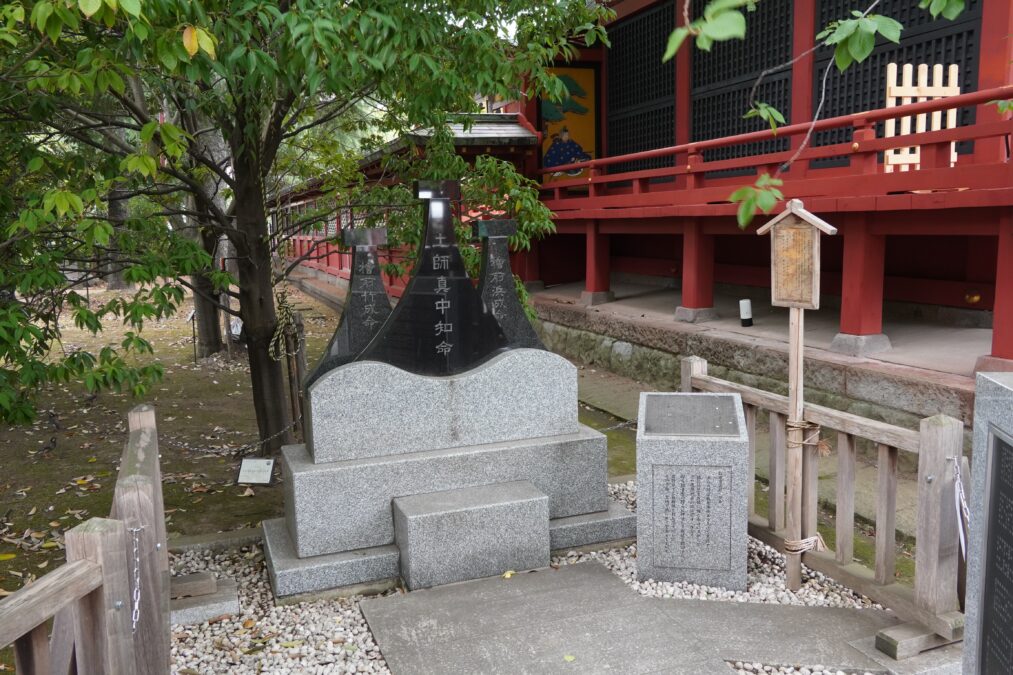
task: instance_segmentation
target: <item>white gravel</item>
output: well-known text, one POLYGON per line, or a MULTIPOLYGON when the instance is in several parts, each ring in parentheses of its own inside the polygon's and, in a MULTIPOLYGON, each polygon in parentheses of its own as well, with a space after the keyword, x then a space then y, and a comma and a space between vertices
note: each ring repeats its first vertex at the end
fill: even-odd
POLYGON ((358 598, 327 600, 279 606, 274 603, 261 548, 254 546, 223 552, 193 551, 174 557, 174 574, 185 574, 199 571, 213 571, 217 576, 237 579, 242 613, 216 622, 190 626, 173 626, 171 649, 174 673, 182 675, 205 675, 259 673, 295 674, 352 673, 390 673, 359 608, 358 598))
MULTIPOLYGON (((223 552, 191 551, 173 557, 174 575, 205 571, 238 580, 241 615, 192 626, 172 626, 173 672, 183 675, 266 673, 390 673, 359 608, 358 597, 275 606, 260 546, 252 546, 223 552)), ((749 540, 748 591, 740 592, 688 584, 636 580, 636 545, 597 552, 553 557, 552 564, 558 566, 592 560, 600 561, 636 591, 646 596, 835 607, 870 608, 878 605, 823 575, 803 567, 803 587, 797 593, 786 590, 784 583, 784 557, 756 540, 749 540)), ((847 675, 839 671, 824 670, 820 665, 799 668, 753 663, 729 663, 729 670, 744 674, 773 673, 803 673, 809 675, 847 675)), ((633 482, 609 486, 610 496, 635 512, 637 486, 633 482)))

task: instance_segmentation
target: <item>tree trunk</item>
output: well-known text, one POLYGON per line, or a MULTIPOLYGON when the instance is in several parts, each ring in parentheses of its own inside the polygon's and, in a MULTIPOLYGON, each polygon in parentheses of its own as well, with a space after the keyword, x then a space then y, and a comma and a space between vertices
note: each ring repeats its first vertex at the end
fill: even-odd
POLYGON ((273 359, 268 350, 278 324, 273 293, 273 279, 266 213, 258 174, 246 167, 236 166, 235 221, 236 232, 232 242, 236 247, 239 282, 240 310, 246 335, 255 409, 261 438, 269 440, 266 446, 273 454, 283 445, 291 442, 291 424, 286 381, 281 362, 273 359))
MULTIPOLYGON (((206 274, 198 274, 190 277, 195 289, 193 297, 198 344, 198 357, 204 358, 220 352, 225 348, 222 336, 221 317, 218 306, 212 299, 218 296, 211 278, 206 274)), ((200 233, 203 249, 214 257, 216 237, 206 230, 200 233)))
POLYGON ((129 215, 129 205, 122 192, 114 189, 109 194, 107 201, 107 217, 114 229, 114 234, 110 241, 109 259, 106 263, 103 275, 109 290, 133 290, 133 285, 124 280, 123 269, 123 264, 116 247, 116 239, 129 215))

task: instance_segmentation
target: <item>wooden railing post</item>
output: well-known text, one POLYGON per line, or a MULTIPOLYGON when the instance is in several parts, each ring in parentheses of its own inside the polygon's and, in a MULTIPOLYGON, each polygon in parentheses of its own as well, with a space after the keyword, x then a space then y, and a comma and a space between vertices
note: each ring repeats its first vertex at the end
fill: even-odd
POLYGON ((873 174, 878 172, 878 162, 877 153, 865 150, 865 144, 876 139, 875 125, 866 121, 860 121, 854 126, 853 135, 851 166, 852 173, 865 174, 873 174))
POLYGON ((877 584, 889 584, 895 582, 896 540, 896 509, 898 452, 896 448, 880 443, 878 447, 878 461, 875 536, 875 579, 877 584))
POLYGON ((959 561, 957 519, 954 504, 955 477, 953 469, 953 459, 962 457, 963 441, 963 424, 958 420, 941 414, 921 420, 920 426, 921 443, 918 466, 918 489, 915 599, 918 606, 934 614, 950 612, 959 609, 957 586, 959 561))
POLYGON ((134 589, 134 567, 139 566, 140 586, 140 613, 134 641, 134 653, 138 674, 164 674, 169 666, 169 569, 154 409, 144 404, 134 408, 128 415, 130 436, 121 463, 120 473, 115 487, 112 514, 126 524, 128 540, 127 558, 132 593, 134 589), (136 536, 137 559, 132 551, 136 536))
POLYGON ((703 161, 703 155, 692 151, 687 158, 686 172, 686 189, 692 190, 702 186, 703 172, 699 170, 699 166, 703 161))
POLYGON ((42 623, 15 641, 14 646, 15 666, 16 672, 26 675, 43 675, 51 672, 48 631, 46 624, 42 623))
POLYGON ((755 513, 755 496, 756 474, 755 470, 756 460, 756 424, 757 410, 756 406, 745 404, 744 409, 745 419, 748 441, 748 464, 749 468, 748 476, 747 493, 748 507, 747 512, 750 517, 755 513))
POLYGON ((681 385, 680 390, 685 393, 693 392, 692 378, 695 376, 703 376, 707 375, 707 361, 701 357, 692 356, 681 358, 681 385))
POLYGON ((787 446, 786 419, 785 415, 770 411, 769 418, 770 442, 768 485, 768 526, 770 530, 775 532, 785 529, 785 479, 787 446))
POLYGON ((139 671, 135 665, 131 629, 131 599, 128 581, 128 539, 124 524, 119 520, 92 518, 67 532, 65 539, 68 561, 87 560, 100 564, 102 571, 102 584, 79 602, 75 611, 74 631, 77 672, 83 675, 129 675, 139 671))
POLYGON ((854 538, 854 504, 856 469, 856 455, 855 440, 852 435, 841 432, 838 435, 837 449, 838 457, 836 501, 836 544, 835 549, 837 562, 842 565, 849 565, 853 560, 854 550, 853 546, 854 538))

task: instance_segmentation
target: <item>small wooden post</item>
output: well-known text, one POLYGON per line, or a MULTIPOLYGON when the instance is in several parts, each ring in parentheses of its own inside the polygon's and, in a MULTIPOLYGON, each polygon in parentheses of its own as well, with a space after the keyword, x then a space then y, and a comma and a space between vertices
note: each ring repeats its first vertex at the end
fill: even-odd
POLYGON ((92 518, 68 531, 65 537, 68 561, 87 560, 100 564, 102 571, 102 584, 79 602, 76 607, 74 629, 77 672, 83 674, 128 675, 139 671, 135 664, 131 631, 131 598, 128 580, 128 537, 123 523, 119 520, 92 518))
POLYGON ((702 358, 694 356, 681 358, 681 377, 680 388, 682 392, 689 393, 693 391, 692 380, 693 376, 703 376, 707 375, 707 361, 702 358))
POLYGON ((15 665, 17 673, 24 673, 30 675, 47 673, 51 671, 48 631, 46 624, 42 622, 28 633, 17 639, 14 644, 15 665))
POLYGON ((747 491, 748 507, 747 513, 751 516, 755 513, 755 496, 756 474, 755 470, 756 452, 756 424, 757 410, 756 406, 746 404, 744 408, 746 426, 749 445, 749 467, 747 491))
POLYGON ((881 443, 877 444, 878 454, 875 547, 875 579, 878 584, 894 583, 896 555, 896 505, 898 452, 896 448, 881 443))
POLYGON ((143 675, 163 674, 169 666, 169 568, 154 408, 142 404, 134 408, 128 416, 130 436, 121 461, 120 473, 115 487, 112 513, 114 518, 122 520, 127 528, 127 561, 132 593, 134 589, 134 566, 138 567, 140 579, 140 614, 134 641, 136 672, 143 675), (138 549, 136 561, 132 550, 135 537, 138 549))
POLYGON ((955 473, 953 469, 953 458, 961 459, 963 446, 963 424, 958 420, 942 414, 921 420, 918 475, 918 506, 915 590, 915 600, 918 606, 934 614, 941 614, 959 609, 957 582, 959 562, 958 523, 954 505, 955 473))
POLYGON ((775 412, 770 412, 769 417, 770 441, 769 470, 768 513, 768 527, 773 532, 782 531, 785 526, 785 497, 784 493, 786 446, 786 433, 785 416, 775 412))
MULTIPOLYGON (((815 535, 816 495, 818 477, 816 449, 810 445, 805 445, 803 374, 804 328, 804 309, 819 309, 820 283, 820 233, 836 234, 837 229, 805 210, 801 201, 794 199, 788 202, 784 211, 757 230, 759 235, 771 234, 771 305, 789 308, 789 400, 786 469, 786 542, 799 542, 815 535)), ((798 590, 801 586, 801 554, 788 552, 787 556, 786 585, 789 590, 798 590)))
POLYGON ((854 552, 853 546, 854 538, 854 503, 856 468, 856 455, 855 440, 852 435, 841 432, 838 436, 837 448, 838 458, 836 508, 836 558, 838 563, 842 565, 852 564, 854 552))

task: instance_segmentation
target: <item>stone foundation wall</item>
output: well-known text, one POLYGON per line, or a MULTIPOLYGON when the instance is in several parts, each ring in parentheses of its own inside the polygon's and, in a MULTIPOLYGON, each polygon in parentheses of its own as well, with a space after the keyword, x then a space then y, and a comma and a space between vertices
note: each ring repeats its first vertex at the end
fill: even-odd
MULTIPOLYGON (((687 324, 642 317, 609 314, 589 308, 537 298, 535 304, 540 320, 539 333, 547 348, 585 364, 601 368, 666 389, 678 389, 681 357, 693 355, 706 359, 712 376, 781 394, 787 394, 787 344, 759 339, 687 324)), ((922 418, 942 413, 971 424, 974 388, 972 378, 834 354, 820 350, 807 350, 804 375, 807 401, 915 430, 922 418)))

